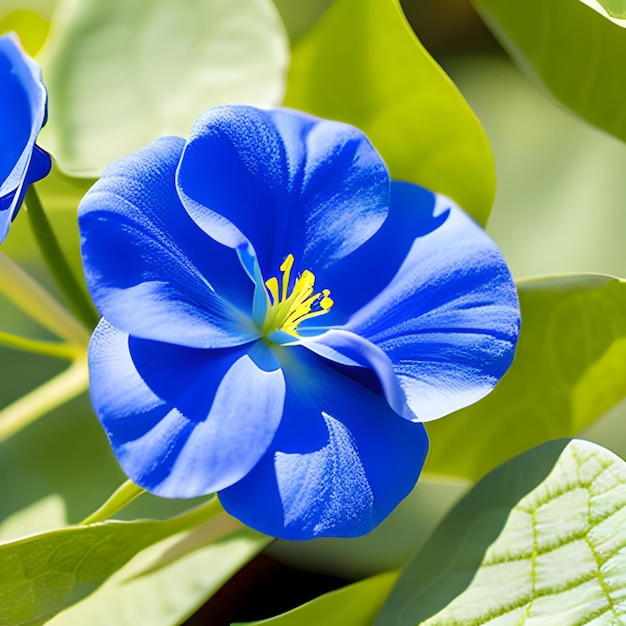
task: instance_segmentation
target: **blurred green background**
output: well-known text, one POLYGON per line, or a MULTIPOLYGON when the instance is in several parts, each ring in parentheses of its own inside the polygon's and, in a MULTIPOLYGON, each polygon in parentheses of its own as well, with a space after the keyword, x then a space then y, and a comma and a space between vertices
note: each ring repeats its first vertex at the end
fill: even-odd
MULTIPOLYGON (((626 154, 624 144, 580 120, 544 94, 515 68, 466 0, 404 0, 403 8, 420 40, 456 83, 484 126, 494 154, 497 179, 496 201, 487 229, 502 250, 516 278, 578 272, 595 272, 626 276, 626 254, 621 233, 626 232, 626 177, 622 175, 626 154)), ((77 522, 101 503, 124 478, 115 462, 86 395, 48 415, 7 442, 0 443, 0 520, 53 493, 63 496, 69 522, 77 522)), ((443 513, 466 490, 467 482, 426 477, 395 514, 369 537, 353 540, 327 540, 302 544, 277 542, 269 553, 300 566, 356 577, 398 566, 418 546, 443 513)), ((92 181, 75 181, 56 172, 39 186, 54 226, 77 271, 80 267, 75 213, 78 200, 92 181)), ((0 406, 6 405, 62 369, 63 363, 0 348, 0 406)), ((26 28, 25 46, 36 52, 47 32, 46 21, 54 3, 44 0, 0 0, 0 31, 26 28)), ((25 214, 16 219, 3 250, 61 298, 43 264, 34 243, 25 214)), ((292 0, 276 0, 293 42, 299 39, 330 4, 330 0, 303 3, 292 0)), ((584 434, 619 454, 626 455, 626 435, 622 426, 626 408, 622 403, 584 434)), ((0 298, 0 328, 35 338, 48 338, 48 334, 0 298)), ((145 497, 125 511, 124 516, 151 515, 164 516, 189 504, 145 497)), ((57 522, 41 519, 41 528, 57 522)))

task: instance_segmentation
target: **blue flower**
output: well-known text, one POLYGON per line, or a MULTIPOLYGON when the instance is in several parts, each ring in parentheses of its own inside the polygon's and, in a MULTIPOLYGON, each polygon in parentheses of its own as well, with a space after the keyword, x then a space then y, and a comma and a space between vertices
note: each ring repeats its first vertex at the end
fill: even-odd
POLYGON ((0 242, 5 239, 11 222, 19 209, 27 189, 30 184, 46 176, 50 172, 51 162, 50 157, 35 145, 36 138, 46 119, 47 94, 41 77, 41 72, 37 64, 24 53, 16 39, 11 34, 0 37, 0 242))
POLYGON ((283 109, 265 111, 243 106, 222 106, 203 113, 188 138, 166 137, 112 165, 85 197, 79 211, 84 266, 90 291, 103 317, 92 338, 89 353, 92 401, 122 468, 139 486, 164 497, 192 497, 217 491, 225 509, 245 523, 269 535, 292 539, 363 535, 378 525, 413 488, 429 446, 422 421, 434 419, 470 404, 489 392, 511 363, 519 327, 518 296, 498 248, 473 221, 449 201, 412 184, 390 181, 385 165, 365 136, 354 127, 283 109))

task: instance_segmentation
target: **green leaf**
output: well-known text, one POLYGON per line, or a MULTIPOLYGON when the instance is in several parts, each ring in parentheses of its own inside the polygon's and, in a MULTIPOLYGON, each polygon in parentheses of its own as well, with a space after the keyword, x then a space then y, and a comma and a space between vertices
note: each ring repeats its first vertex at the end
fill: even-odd
POLYGON ((451 197, 481 223, 485 225, 493 200, 495 185, 492 157, 482 127, 454 85, 420 44, 405 19, 396 0, 336 0, 318 22, 295 46, 289 73, 285 105, 327 118, 351 123, 365 132, 381 154, 394 178, 416 183, 451 197))
POLYGON ((626 283, 610 277, 595 275, 580 275, 523 281, 518 284, 523 322, 515 362, 493 392, 480 402, 452 415, 426 425, 432 441, 427 471, 437 474, 460 476, 476 479, 508 458, 549 439, 574 435, 596 420, 625 397, 624 373, 626 366, 626 283))
POLYGON ((21 626, 41 624, 62 610, 87 596, 143 549, 169 537, 197 526, 219 509, 210 502, 182 515, 163 521, 148 520, 131 522, 109 521, 87 526, 76 526, 43 533, 0 545, 0 606, 4 608, 0 624, 21 626))
POLYGON ((268 0, 232 0, 228 2, 201 0, 191 3, 162 0, 108 0, 85 0, 77 4, 71 0, 63 0, 54 15, 50 35, 42 52, 42 63, 49 92, 49 121, 42 134, 41 143, 53 153, 64 172, 80 176, 98 176, 108 163, 147 144, 161 135, 176 134, 187 136, 195 119, 208 107, 228 102, 246 102, 259 105, 277 104, 281 100, 288 54, 286 34, 274 5, 268 0))
POLYGON ((598 0, 597 4, 598 4, 607 12, 609 16, 619 19, 626 19, 626 2, 623 0, 598 0))
MULTIPOLYGON (((391 572, 367 579, 330 593, 325 594, 306 604, 279 616, 264 620, 246 623, 246 626, 317 626, 322 623, 326 626, 370 626, 397 578, 397 572, 391 572)), ((242 624, 233 624, 233 626, 245 626, 242 624)))
POLYGON ((626 610, 623 600, 626 589, 626 467, 622 460, 604 448, 582 440, 549 442, 504 464, 487 476, 459 503, 403 572, 376 622, 376 626, 451 626, 461 624, 554 624, 569 626, 623 623, 626 610))
POLYGON ((176 538, 167 540, 144 550, 89 597, 58 615, 49 622, 49 626, 81 626, 97 624, 107 624, 113 626, 176 626, 196 610, 245 564, 255 556, 271 540, 248 529, 244 529, 220 541, 200 548, 189 554, 147 574, 142 573, 159 559, 162 554, 174 549, 180 540, 176 538))
POLYGON ((528 0, 524 2, 512 2, 508 0, 474 0, 474 5, 497 37, 519 64, 553 96, 589 122, 621 139, 626 141, 626 102, 616 85, 622 84, 626 76, 626 32, 597 11, 577 0, 528 0))

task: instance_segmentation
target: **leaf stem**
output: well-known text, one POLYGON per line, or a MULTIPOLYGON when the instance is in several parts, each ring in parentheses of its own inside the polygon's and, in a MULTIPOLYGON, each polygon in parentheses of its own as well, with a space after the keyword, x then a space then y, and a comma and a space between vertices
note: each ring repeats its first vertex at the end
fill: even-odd
POLYGON ((2 293, 30 316, 52 332, 72 344, 78 346, 85 347, 89 340, 89 334, 78 320, 70 313, 37 282, 18 265, 0 251, 0 289, 2 293))
POLYGON ((90 331, 98 324, 99 317, 92 303, 72 271, 53 231, 49 221, 43 209, 34 185, 30 185, 26 193, 25 200, 32 229, 47 266, 77 316, 90 331))
POLYGON ((127 480, 111 495, 103 505, 81 522, 82 525, 92 524, 98 522, 104 521, 108 519, 117 512, 122 509, 139 496, 146 491, 134 483, 130 480, 127 480))
POLYGON ((4 409, 0 411, 0 442, 6 439, 48 412, 75 397, 88 388, 88 374, 86 356, 77 359, 63 372, 25 395, 4 409))
POLYGON ((65 359, 73 360, 78 357, 82 349, 70 344, 35 340, 15 335, 0 330, 0 345, 24 351, 65 359))

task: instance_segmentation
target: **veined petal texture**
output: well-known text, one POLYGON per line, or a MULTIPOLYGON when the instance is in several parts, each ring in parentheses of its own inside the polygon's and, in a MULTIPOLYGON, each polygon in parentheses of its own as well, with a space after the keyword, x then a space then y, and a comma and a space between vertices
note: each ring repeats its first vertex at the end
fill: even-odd
POLYGON ((366 387, 325 366, 321 360, 304 348, 283 349, 279 356, 287 386, 284 414, 275 438, 262 459, 243 479, 220 493, 220 499, 225 509, 242 521, 265 533, 285 539, 308 539, 325 536, 352 537, 367 533, 377 526, 412 489, 420 473, 429 445, 423 426, 403 419, 391 410, 383 398, 366 387))
POLYGON ((24 53, 16 38, 12 35, 0 36, 0 133, 2 148, 0 155, 0 242, 6 237, 10 224, 22 202, 28 185, 46 176, 50 170, 51 158, 34 144, 45 121, 47 96, 38 65, 24 53))
POLYGON ((89 351, 90 379, 92 402, 108 436, 114 452, 123 469, 134 482, 157 495, 181 498, 199 496, 223 489, 245 476, 264 453, 274 436, 283 412, 285 381, 277 361, 262 342, 231 348, 203 350, 133 338, 102 320, 93 335, 89 351))
POLYGON ((234 250, 219 244, 209 237, 191 220, 179 201, 174 182, 175 172, 184 144, 183 138, 165 137, 105 169, 102 177, 85 196, 79 208, 79 221, 83 261, 87 283, 97 308, 112 325, 137 337, 197 347, 225 347, 247 343, 259 334, 250 322, 254 286, 242 267, 234 250))
MULTIPOLYGON (((508 368, 512 360, 520 325, 519 304, 515 287, 503 257, 494 243, 475 222, 449 201, 439 197, 438 213, 443 220, 440 226, 414 241, 401 267, 392 281, 350 319, 345 328, 367 339, 382 349, 389 358, 406 396, 409 407, 421 421, 436 419, 475 402, 490 391, 508 368)), ((408 183, 393 183, 392 204, 405 212, 418 204, 423 190, 408 183)))
POLYGON ((322 120, 299 112, 282 109, 265 111, 244 106, 225 106, 211 109, 202 115, 195 124, 181 160, 177 181, 183 203, 193 218, 209 235, 231 247, 252 246, 265 278, 275 275, 284 259, 291 253, 295 258, 294 273, 307 269, 315 272, 350 254, 374 234, 387 216, 389 201, 389 176, 385 165, 363 133, 349 125, 322 120))

